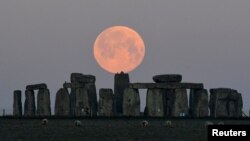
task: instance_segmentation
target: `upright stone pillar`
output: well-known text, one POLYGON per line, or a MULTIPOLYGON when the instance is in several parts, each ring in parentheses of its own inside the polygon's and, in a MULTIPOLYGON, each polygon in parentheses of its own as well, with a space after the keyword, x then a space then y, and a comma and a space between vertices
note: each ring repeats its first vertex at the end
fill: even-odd
POLYGON ((206 89, 191 89, 190 92, 190 97, 189 101, 190 109, 190 116, 195 117, 207 117, 208 115, 208 93, 206 89))
POLYGON ((16 90, 15 89, 14 94, 13 98, 14 96, 13 111, 13 116, 17 116, 18 117, 22 116, 22 105, 21 94, 22 94, 21 90, 16 90))
POLYGON ((32 90, 26 90, 25 93, 25 99, 24 112, 24 116, 28 116, 32 117, 30 116, 35 116, 35 109, 36 111, 35 102, 34 91, 32 90))
POLYGON ((174 110, 173 105, 174 107, 174 90, 172 89, 164 89, 164 93, 165 105, 165 116, 167 117, 171 117, 172 115, 172 111, 174 110))
POLYGON ((122 115, 123 111, 123 98, 124 90, 129 87, 129 75, 126 73, 120 72, 122 73, 119 73, 115 74, 114 81, 114 87, 115 103, 115 109, 117 116, 122 115))
POLYGON ((86 80, 84 81, 88 81, 85 84, 85 88, 87 89, 89 96, 89 100, 90 108, 92 112, 91 111, 91 116, 97 116, 97 108, 98 110, 97 103, 97 96, 95 83, 96 79, 95 76, 91 75, 83 75, 86 80))
POLYGON ((89 98, 88 91, 84 88, 77 88, 76 91, 76 116, 91 116, 91 111, 92 113, 91 108, 89 102, 89 98))
POLYGON ((163 117, 164 115, 165 108, 164 110, 165 104, 164 93, 163 89, 148 89, 147 93, 146 102, 146 107, 145 112, 147 116, 156 117, 163 117))
POLYGON ((68 88, 61 88, 61 90, 60 88, 56 94, 55 109, 55 116, 70 116, 70 98, 69 93, 67 89, 68 88))
POLYGON ((50 98, 50 94, 49 89, 40 89, 38 90, 37 101, 37 116, 51 116, 50 98))
POLYGON ((71 107, 72 115, 73 115, 77 114, 75 112, 77 111, 75 106, 76 106, 77 102, 76 104, 77 99, 76 98, 76 93, 78 87, 79 89, 79 86, 86 89, 88 94, 89 106, 91 112, 91 116, 96 116, 97 114, 97 96, 95 83, 96 79, 95 76, 91 75, 86 75, 79 73, 72 73, 71 76, 71 81, 72 87, 70 96, 71 102, 71 107))
POLYGON ((72 116, 75 116, 76 106, 75 108, 76 104, 76 88, 71 88, 71 91, 69 97, 70 95, 70 112, 72 116))
POLYGON ((173 92, 174 92, 171 99, 174 100, 170 103, 172 103, 172 111, 171 116, 175 117, 184 116, 188 115, 188 102, 187 93, 186 89, 174 89, 173 92))
POLYGON ((114 107, 113 94, 113 90, 111 89, 100 89, 99 92, 99 116, 105 116, 110 117, 114 115, 114 107))
POLYGON ((123 97, 123 115, 126 116, 140 116, 140 98, 138 89, 134 89, 128 88, 126 89, 125 89, 123 97))
POLYGON ((71 88, 70 99, 70 109, 71 109, 70 111, 72 116, 75 116, 76 115, 75 111, 76 113, 76 106, 75 108, 76 104, 76 89, 75 85, 79 84, 79 82, 77 81, 81 76, 83 74, 79 73, 71 73, 71 79, 70 77, 71 81, 71 84, 74 86, 71 88))
POLYGON ((212 117, 241 117, 242 115, 242 107, 243 105, 242 100, 242 96, 235 90, 227 88, 218 88, 214 89, 210 89, 210 102, 209 100, 210 113, 212 117))

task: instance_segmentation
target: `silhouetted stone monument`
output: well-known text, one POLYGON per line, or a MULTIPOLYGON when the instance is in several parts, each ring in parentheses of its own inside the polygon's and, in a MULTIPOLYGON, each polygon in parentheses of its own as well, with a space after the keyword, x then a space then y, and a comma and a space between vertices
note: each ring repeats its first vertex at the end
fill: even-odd
POLYGON ((92 112, 91 109, 89 101, 89 97, 88 92, 85 88, 77 88, 76 91, 76 116, 89 116, 93 115, 90 113, 92 112))
POLYGON ((122 72, 120 73, 116 73, 114 79, 114 88, 115 104, 115 111, 117 115, 122 115, 123 111, 123 98, 124 90, 129 87, 129 75, 126 73, 122 72))
POLYGON ((70 100, 69 93, 67 89, 68 88, 60 88, 56 94, 55 109, 55 116, 70 116, 70 100))
POLYGON ((129 86, 129 88, 142 89, 155 89, 153 88, 160 89, 203 89, 203 84, 201 83, 130 83, 129 86))
POLYGON ((227 88, 217 88, 215 89, 210 89, 210 99, 209 103, 210 111, 210 115, 213 117, 241 117, 242 115, 242 108, 243 104, 242 101, 242 97, 240 93, 239 93, 235 90, 227 88))
POLYGON ((72 73, 71 76, 71 84, 64 83, 64 87, 71 87, 71 92, 70 96, 71 102, 71 109, 72 115, 76 115, 75 111, 76 112, 77 111, 76 106, 76 93, 77 89, 85 88, 86 92, 87 91, 89 103, 89 111, 91 111, 91 116, 96 116, 97 114, 97 98, 95 82, 96 80, 95 76, 91 75, 84 75, 80 73, 72 73))
POLYGON ((188 102, 187 93, 186 89, 148 89, 147 96, 146 106, 145 111, 145 115, 152 116, 161 117, 166 116, 173 117, 186 116, 188 113, 188 102))
POLYGON ((37 97, 37 116, 51 116, 50 98, 50 94, 49 89, 39 89, 37 97))
POLYGON ((158 83, 162 83, 175 82, 181 82, 182 80, 182 75, 178 74, 164 74, 160 75, 157 75, 153 76, 153 78, 154 82, 158 83))
POLYGON ((188 103, 187 90, 185 89, 174 89, 172 94, 171 93, 167 96, 170 96, 171 102, 170 102, 171 104, 171 108, 172 106, 171 114, 169 114, 173 117, 185 116, 188 115, 188 103))
POLYGON ((208 115, 208 93, 206 89, 191 89, 190 92, 190 97, 189 101, 190 109, 190 116, 195 117, 207 117, 208 115))
MULTIPOLYGON (((80 73, 71 73, 71 84, 70 82, 71 86, 68 88, 71 88, 70 99, 70 105, 71 103, 70 107, 71 115, 74 116, 76 115, 76 89, 75 85, 78 85, 79 83, 77 80, 77 78, 81 77, 83 75, 80 73)), ((65 89, 65 84, 64 87, 65 89)))
POLYGON ((75 116, 76 108, 76 88, 71 88, 70 97, 70 112, 72 116, 75 116))
POLYGON ((135 89, 127 88, 124 90, 123 101, 123 115, 126 116, 140 116, 140 98, 138 89, 135 89))
POLYGON ((22 101, 21 97, 22 93, 21 90, 15 90, 14 93, 14 97, 13 95, 14 100, 13 105, 13 116, 17 116, 18 117, 22 116, 22 101))
POLYGON ((35 110, 36 112, 35 104, 35 100, 34 91, 32 90, 26 90, 25 93, 25 97, 24 112, 24 116, 35 116, 35 110))
POLYGON ((145 112, 147 116, 156 117, 163 117, 164 115, 165 108, 164 110, 165 105, 164 92, 162 89, 148 89, 147 94, 146 101, 146 105, 145 112))
POLYGON ((97 102, 97 96, 95 82, 96 79, 95 76, 91 75, 85 75, 85 79, 86 77, 88 81, 88 83, 85 83, 85 88, 87 89, 89 96, 89 100, 90 106, 92 113, 91 111, 91 116, 97 116, 97 109, 98 111, 97 102))
POLYGON ((43 89, 47 89, 47 85, 45 83, 41 83, 41 84, 28 85, 26 86, 26 90, 36 90, 43 89))
POLYGON ((114 104, 113 97, 114 99, 113 90, 111 89, 105 89, 103 88, 99 90, 99 116, 105 116, 109 117, 114 115, 114 104))

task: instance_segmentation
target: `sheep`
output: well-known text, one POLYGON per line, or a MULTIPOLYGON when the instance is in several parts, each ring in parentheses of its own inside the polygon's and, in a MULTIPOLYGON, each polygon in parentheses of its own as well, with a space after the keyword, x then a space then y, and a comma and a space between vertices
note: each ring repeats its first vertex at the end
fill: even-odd
POLYGON ((48 123, 48 119, 45 118, 44 120, 43 118, 41 124, 43 125, 47 125, 48 123))
POLYGON ((168 121, 165 121, 164 126, 167 127, 173 128, 172 122, 170 120, 166 120, 168 121))
POLYGON ((218 121, 218 125, 224 125, 224 122, 220 121, 219 123, 218 121))
POLYGON ((74 125, 78 127, 82 126, 82 122, 78 120, 75 120, 74 124, 76 124, 74 125))
POLYGON ((210 121, 206 121, 205 124, 206 129, 208 126, 209 125, 214 125, 214 123, 210 121))
POLYGON ((144 120, 142 121, 141 122, 141 127, 148 127, 149 124, 148 121, 144 120))

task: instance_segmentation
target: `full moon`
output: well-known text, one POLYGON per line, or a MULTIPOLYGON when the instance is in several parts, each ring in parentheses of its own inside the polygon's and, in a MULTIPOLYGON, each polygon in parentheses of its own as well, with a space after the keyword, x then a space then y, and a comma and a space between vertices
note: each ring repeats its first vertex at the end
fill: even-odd
POLYGON ((94 56, 98 64, 105 70, 111 73, 117 73, 122 71, 126 73, 130 72, 132 71, 142 63, 145 53, 145 46, 142 37, 134 30, 128 27, 122 26, 114 26, 104 30, 104 31, 99 34, 95 41, 94 46, 94 56))

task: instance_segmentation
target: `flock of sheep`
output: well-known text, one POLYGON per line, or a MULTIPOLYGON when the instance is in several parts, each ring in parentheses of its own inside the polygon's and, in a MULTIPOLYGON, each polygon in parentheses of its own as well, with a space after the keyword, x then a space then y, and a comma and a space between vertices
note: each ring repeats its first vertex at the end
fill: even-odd
MULTIPOLYGON (((174 126, 171 120, 168 120, 164 122, 164 126, 170 128, 174 128, 174 126)), ((149 122, 146 120, 144 120, 140 122, 140 126, 143 128, 145 128, 149 126, 149 122)), ((80 120, 76 120, 75 119, 74 124, 76 127, 80 127, 82 126, 82 122, 80 120)), ((44 118, 46 119, 42 119, 41 124, 45 126, 48 124, 48 119, 44 118)), ((214 125, 214 123, 210 121, 206 121, 205 124, 205 128, 210 125, 214 125)), ((224 122, 221 121, 216 124, 220 125, 224 125, 224 122)))

